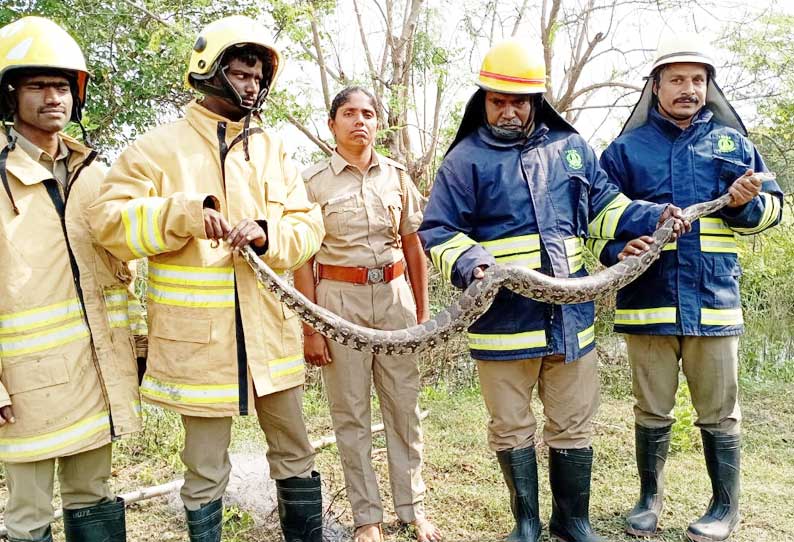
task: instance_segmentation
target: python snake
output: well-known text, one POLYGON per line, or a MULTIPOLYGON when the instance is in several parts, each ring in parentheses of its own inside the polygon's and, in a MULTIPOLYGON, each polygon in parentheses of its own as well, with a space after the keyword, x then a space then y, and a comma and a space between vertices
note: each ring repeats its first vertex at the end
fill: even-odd
MULTIPOLYGON (((574 278, 553 277, 531 269, 499 264, 487 268, 483 280, 473 280, 454 303, 441 311, 431 320, 408 328, 387 331, 368 328, 352 323, 326 309, 311 302, 263 262, 248 245, 241 253, 243 257, 253 269, 258 281, 307 324, 329 339, 355 349, 379 354, 396 355, 418 353, 432 348, 450 339, 452 335, 463 331, 490 307, 498 291, 504 287, 526 297, 550 304, 566 304, 588 302, 608 292, 618 290, 640 276, 659 258, 663 248, 673 237, 674 218, 670 218, 653 233, 654 242, 646 252, 628 257, 609 267, 589 276, 574 278)), ((731 201, 731 195, 727 193, 719 198, 687 207, 682 212, 683 218, 691 222, 722 209, 731 201)), ((756 177, 766 180, 774 175, 756 173, 756 177)))

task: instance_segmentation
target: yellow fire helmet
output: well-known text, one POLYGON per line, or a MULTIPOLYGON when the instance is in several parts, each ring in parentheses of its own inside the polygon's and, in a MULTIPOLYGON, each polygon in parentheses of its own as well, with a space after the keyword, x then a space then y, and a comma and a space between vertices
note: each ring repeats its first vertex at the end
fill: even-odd
POLYGON ((496 44, 485 55, 476 83, 482 90, 511 94, 534 94, 546 92, 546 73, 545 62, 542 55, 535 54, 520 40, 512 38, 496 44))
POLYGON ((265 27, 247 16, 230 16, 212 22, 201 31, 194 45, 185 79, 187 84, 200 92, 231 100, 242 109, 259 110, 270 89, 273 85, 281 65, 281 56, 277 49, 266 40, 268 33, 265 27), (245 107, 241 97, 231 85, 220 67, 223 56, 229 49, 237 47, 241 48, 251 44, 262 50, 267 61, 263 63, 263 76, 259 95, 253 107, 245 107), (219 86, 211 81, 220 73, 223 86, 219 86))
POLYGON ((26 70, 51 69, 66 72, 74 76, 72 121, 79 121, 85 101, 89 74, 83 54, 77 42, 63 29, 51 20, 35 16, 27 16, 0 28, 0 116, 6 118, 11 112, 11 105, 6 94, 9 90, 8 75, 15 70, 26 70))

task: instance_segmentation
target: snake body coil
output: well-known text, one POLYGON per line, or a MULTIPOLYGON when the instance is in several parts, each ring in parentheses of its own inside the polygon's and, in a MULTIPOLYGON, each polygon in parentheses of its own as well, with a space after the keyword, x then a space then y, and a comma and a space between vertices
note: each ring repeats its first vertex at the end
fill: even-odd
MULTIPOLYGON (((259 259, 249 246, 241 254, 253 269, 259 281, 307 324, 329 339, 358 350, 391 355, 418 353, 432 348, 449 339, 452 335, 463 331, 489 308, 500 288, 507 288, 521 295, 542 302, 556 304, 580 303, 590 301, 606 293, 620 289, 641 275, 658 259, 663 248, 672 238, 674 219, 669 219, 653 233, 654 242, 649 250, 640 255, 630 256, 610 267, 590 276, 575 278, 557 278, 526 268, 498 265, 486 269, 484 278, 472 282, 453 304, 441 311, 431 320, 405 329, 386 331, 368 328, 354 324, 311 302, 259 259)), ((731 196, 726 194, 714 200, 693 205, 683 210, 684 219, 694 221, 719 210, 731 202, 731 196)))

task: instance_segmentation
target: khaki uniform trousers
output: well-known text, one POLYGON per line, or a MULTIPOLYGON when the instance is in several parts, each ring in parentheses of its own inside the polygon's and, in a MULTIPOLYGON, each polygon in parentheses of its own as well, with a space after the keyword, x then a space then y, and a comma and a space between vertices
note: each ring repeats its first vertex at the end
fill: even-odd
MULTIPOLYGON (((421 475, 423 443, 418 404, 419 386, 419 373, 416 356, 387 356, 355 351, 328 340, 332 363, 323 367, 322 371, 345 478, 347 495, 350 502, 356 527, 383 521, 383 511, 377 480, 371 461, 372 448, 370 396, 373 381, 379 400, 385 431, 390 482, 396 514, 402 522, 409 523, 424 515, 423 505, 425 486, 421 475)), ((360 285, 328 280, 321 281, 317 288, 317 303, 357 324, 387 331, 407 327, 416 324, 416 311, 411 289, 403 276, 385 284, 360 285)))
MULTIPOLYGON (((182 422, 185 429, 185 440, 181 458, 186 468, 181 494, 184 505, 190 511, 198 510, 202 506, 221 498, 228 484, 231 468, 228 452, 231 436, 232 417, 198 417, 182 415, 182 422)), ((270 468, 271 479, 281 480, 293 477, 309 477, 313 468, 315 451, 309 441, 302 414, 303 387, 297 387, 255 398, 255 407, 260 427, 264 432, 268 446, 266 455, 270 468)))
MULTIPOLYGON (((46 459, 41 461, 26 463, 5 463, 8 497, 4 514, 5 523, 10 537, 23 540, 38 540, 44 536, 54 518, 54 509, 52 503, 54 482, 53 478, 56 459, 46 459)), ((96 449, 57 459, 61 499, 63 509, 80 509, 113 500, 115 496, 107 484, 111 474, 111 444, 96 449)))
POLYGON ((537 423, 531 407, 532 392, 536 385, 546 419, 543 432, 543 439, 549 447, 557 449, 577 449, 590 447, 592 442, 592 418, 597 410, 600 386, 598 377, 596 351, 592 350, 576 361, 565 363, 562 355, 556 355, 512 361, 477 361, 482 394, 490 417, 488 428, 489 447, 496 452, 514 449, 521 449, 533 445, 537 423))
POLYGON ((626 334, 627 351, 632 370, 632 383, 635 400, 634 409, 636 424, 649 428, 660 428, 669 426, 676 421, 672 415, 679 378, 679 362, 687 381, 693 405, 697 414, 696 425, 705 430, 733 434, 739 434, 741 416, 738 400, 738 336, 701 337, 695 336, 663 336, 626 334))

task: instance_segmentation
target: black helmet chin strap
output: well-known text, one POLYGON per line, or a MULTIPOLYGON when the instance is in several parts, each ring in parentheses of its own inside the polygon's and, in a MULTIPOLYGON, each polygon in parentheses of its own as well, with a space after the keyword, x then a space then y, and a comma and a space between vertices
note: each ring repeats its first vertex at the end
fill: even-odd
POLYGON ((6 193, 12 205, 13 210, 16 215, 19 215, 20 213, 10 188, 7 175, 7 166, 6 168, 8 154, 16 148, 16 138, 11 132, 11 125, 4 118, 0 122, 2 122, 7 140, 7 144, 0 153, 0 177, 6 193))

